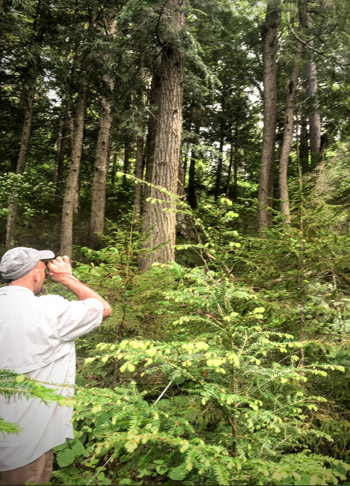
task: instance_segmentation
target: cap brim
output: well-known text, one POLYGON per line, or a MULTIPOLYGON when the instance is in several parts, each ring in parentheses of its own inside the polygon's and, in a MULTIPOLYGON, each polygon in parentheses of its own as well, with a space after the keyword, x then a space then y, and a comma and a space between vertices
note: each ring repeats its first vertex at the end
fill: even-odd
POLYGON ((40 260, 50 260, 54 258, 55 258, 55 254, 52 251, 48 250, 42 250, 40 251, 39 252, 40 260))

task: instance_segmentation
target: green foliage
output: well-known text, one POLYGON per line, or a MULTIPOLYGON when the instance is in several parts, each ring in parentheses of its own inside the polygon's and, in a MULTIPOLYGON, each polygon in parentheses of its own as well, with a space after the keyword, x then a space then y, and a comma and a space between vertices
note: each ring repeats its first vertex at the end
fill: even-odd
POLYGON ((315 342, 310 333, 297 341, 292 333, 284 331, 278 319, 277 307, 269 301, 270 293, 256 290, 234 275, 232 270, 242 258, 242 241, 233 225, 238 218, 229 200, 222 198, 217 205, 207 206, 206 220, 211 222, 209 227, 197 218, 196 224, 200 242, 191 246, 202 257, 203 265, 187 269, 177 264, 168 266, 156 265, 144 277, 149 285, 155 285, 154 275, 160 278, 166 275, 174 281, 170 289, 161 288, 162 298, 157 304, 171 331, 161 338, 145 338, 144 334, 123 340, 113 339, 98 343, 84 362, 89 374, 103 374, 105 384, 116 365, 123 378, 109 388, 78 388, 74 417, 77 442, 59 447, 57 459, 61 467, 54 475, 59 483, 80 484, 82 475, 87 483, 152 484, 160 482, 174 484, 243 484, 338 484, 346 479, 350 469, 347 463, 329 454, 315 453, 325 448, 332 449, 334 442, 333 433, 337 426, 337 419, 328 403, 328 383, 339 379, 346 369, 337 356, 314 355, 315 342))
POLYGON ((14 197, 18 204, 20 215, 20 222, 25 223, 34 216, 48 213, 48 205, 52 205, 52 197, 54 193, 54 185, 47 182, 45 177, 39 177, 38 174, 28 171, 22 175, 9 172, 0 176, 0 218, 8 217, 8 211, 9 197, 12 201, 14 197))

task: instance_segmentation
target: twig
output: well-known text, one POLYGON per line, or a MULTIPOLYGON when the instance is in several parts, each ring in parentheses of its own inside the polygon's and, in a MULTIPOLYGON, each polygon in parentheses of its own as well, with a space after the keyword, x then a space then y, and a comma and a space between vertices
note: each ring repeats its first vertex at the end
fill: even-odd
POLYGON ((294 36, 296 40, 300 43, 307 49, 319 55, 320 55, 326 59, 332 61, 342 69, 344 70, 345 67, 350 65, 350 63, 340 63, 336 60, 334 56, 329 56, 314 47, 308 42, 302 39, 294 29, 292 25, 291 26, 290 16, 289 12, 286 12, 286 17, 288 26, 290 33, 294 36))

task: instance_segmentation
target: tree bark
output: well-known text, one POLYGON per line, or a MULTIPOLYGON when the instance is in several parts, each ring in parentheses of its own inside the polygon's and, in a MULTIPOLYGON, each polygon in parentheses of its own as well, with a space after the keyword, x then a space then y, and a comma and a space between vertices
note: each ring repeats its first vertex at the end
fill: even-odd
POLYGON ((321 118, 319 110, 318 95, 318 91, 317 70, 315 62, 311 59, 310 59, 306 66, 307 88, 307 95, 309 102, 309 129, 310 143, 311 161, 313 167, 317 166, 320 161, 321 126, 321 118))
POLYGON ((293 137, 294 115, 294 104, 299 74, 299 69, 303 45, 297 41, 297 45, 295 58, 295 62, 289 83, 288 84, 285 106, 285 114, 283 136, 282 146, 280 155, 279 166, 279 179, 280 201, 280 209, 283 217, 283 221, 287 224, 291 224, 288 184, 288 163, 293 137))
MULTIPOLYGON (((196 209, 197 207, 196 187, 195 184, 196 166, 196 162, 198 159, 198 151, 197 146, 192 146, 191 153, 189 170, 188 187, 188 202, 192 209, 196 209)), ((196 121, 194 129, 194 141, 196 145, 199 143, 200 124, 196 121)))
POLYGON ((64 160, 67 148, 67 141, 69 137, 71 120, 71 115, 69 109, 67 105, 67 101, 64 97, 61 102, 64 106, 61 120, 60 119, 59 130, 57 140, 57 149, 55 161, 55 167, 54 171, 53 182, 56 187, 56 195, 61 197, 62 193, 64 172, 64 160))
POLYGON ((269 210, 272 206, 273 190, 274 161, 275 155, 276 123, 277 101, 277 69, 276 64, 277 42, 277 36, 280 17, 280 0, 268 0, 263 36, 264 44, 264 72, 263 76, 264 92, 264 116, 263 139, 261 165, 259 181, 257 222, 259 231, 271 225, 272 218, 269 210))
POLYGON ((60 247, 60 254, 72 257, 73 233, 73 227, 74 211, 76 207, 78 193, 80 164, 82 151, 84 129, 88 90, 88 82, 85 76, 83 77, 80 91, 78 97, 74 120, 74 125, 70 168, 67 180, 62 211, 60 247))
MULTIPOLYGON (((106 188, 111 130, 113 119, 113 106, 115 86, 115 80, 110 73, 103 75, 106 94, 101 97, 101 103, 98 134, 95 159, 90 217, 89 232, 89 243, 92 248, 98 248, 101 243, 101 236, 104 232, 106 188)), ((104 17, 104 22, 107 40, 115 40, 117 33, 117 25, 116 10, 112 8, 107 11, 104 17)), ((105 57, 105 64, 109 67, 110 60, 108 54, 105 57)))
POLYGON ((224 150, 224 143, 225 131, 224 120, 225 106, 225 90, 223 90, 222 102, 221 103, 222 117, 220 125, 220 137, 219 156, 217 169, 216 174, 215 189, 214 196, 216 202, 221 192, 222 170, 223 166, 224 150))
POLYGON ((300 121, 300 131, 299 150, 299 154, 301 169, 303 174, 309 171, 310 167, 309 166, 309 152, 308 137, 307 120, 305 115, 302 115, 300 121))
MULTIPOLYGON (((167 29, 173 33, 172 38, 167 37, 165 41, 161 41, 162 49, 159 70, 159 95, 157 101, 157 120, 155 137, 154 156, 152 175, 152 183, 168 192, 163 192, 155 188, 152 190, 155 198, 164 202, 152 204, 146 201, 146 210, 144 214, 144 227, 149 233, 149 237, 145 243, 145 249, 150 251, 144 252, 140 263, 141 270, 145 270, 151 267, 154 262, 165 263, 173 261, 175 257, 176 219, 176 206, 172 194, 176 194, 177 190, 178 168, 180 152, 182 129, 182 110, 184 66, 184 55, 173 38, 178 38, 185 25, 184 0, 170 0, 167 5, 168 13, 167 29)), ((170 35, 165 32, 165 36, 170 35)))
MULTIPOLYGON (((309 49, 304 49, 306 60, 305 73, 307 86, 306 91, 308 102, 309 134, 310 142, 311 162, 314 168, 320 160, 321 130, 321 118, 319 109, 318 92, 317 67, 313 59, 313 52, 309 49)), ((298 5, 300 25, 301 29, 307 32, 310 27, 311 19, 308 9, 309 0, 299 0, 298 5)))
MULTIPOLYGON (((138 135, 136 145, 136 158, 135 173, 135 177, 139 180, 143 180, 144 164, 144 138, 138 135)), ((135 217, 138 219, 141 214, 142 190, 142 184, 136 181, 135 185, 134 194, 134 199, 135 217)))
POLYGON ((126 139, 124 143, 124 150, 123 171, 123 176, 122 185, 124 189, 127 189, 128 184, 126 175, 127 176, 129 174, 130 168, 130 159, 131 147, 130 140, 126 139))

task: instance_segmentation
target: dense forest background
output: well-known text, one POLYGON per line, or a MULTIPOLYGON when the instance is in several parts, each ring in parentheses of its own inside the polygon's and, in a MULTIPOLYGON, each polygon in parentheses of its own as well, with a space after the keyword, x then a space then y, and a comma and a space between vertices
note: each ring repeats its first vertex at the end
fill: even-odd
MULTIPOLYGON (((349 366, 350 300, 350 155, 350 30, 347 0, 37 0, 0 0, 0 229, 1 253, 14 245, 47 248, 72 257, 75 275, 111 301, 113 313, 100 329, 78 341, 77 385, 74 402, 75 440, 57 448, 52 484, 191 485, 291 484, 295 485, 350 484, 350 375, 349 366)), ((54 400, 49 392, 21 376, 4 373, 0 386, 4 394, 12 389, 54 400)), ((69 295, 59 285, 47 281, 44 291, 69 295)), ((4 430, 14 431, 13 426, 1 424, 4 430)))

